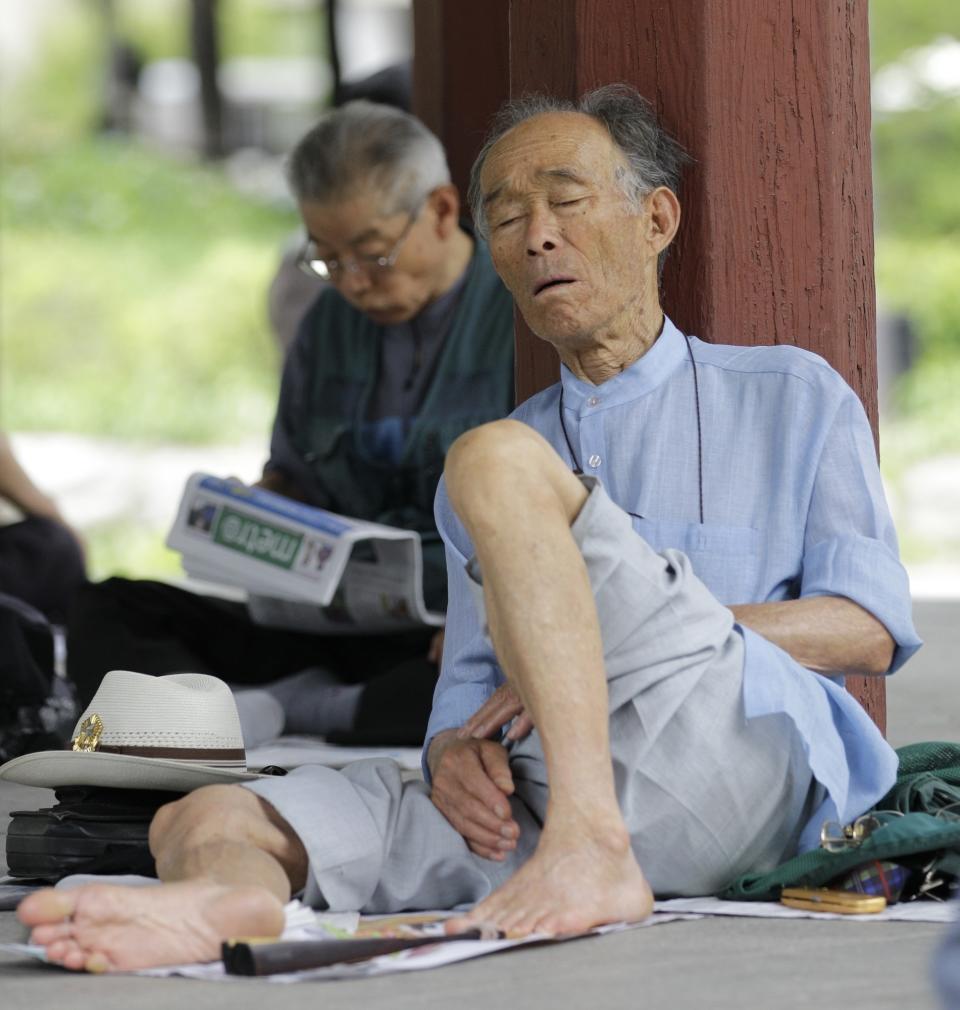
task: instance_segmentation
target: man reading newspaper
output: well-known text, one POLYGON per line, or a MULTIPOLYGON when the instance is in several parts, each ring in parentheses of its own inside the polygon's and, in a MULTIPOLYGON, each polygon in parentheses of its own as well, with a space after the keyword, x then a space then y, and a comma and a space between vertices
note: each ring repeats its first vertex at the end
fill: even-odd
MULTIPOLYGON (((423 545, 425 604, 433 612, 446 608, 446 581, 442 547, 431 509, 446 450, 461 432, 507 413, 513 405, 513 323, 511 298, 492 269, 485 243, 460 222, 460 202, 439 141, 413 116, 386 106, 354 101, 325 116, 299 143, 289 160, 288 175, 308 235, 300 263, 318 279, 318 294, 286 359, 270 450, 260 485, 287 497, 349 516, 419 532, 423 545)), ((121 668, 156 674, 184 671, 209 673, 251 689, 237 694, 248 746, 283 732, 318 733, 360 743, 421 743, 443 638, 434 627, 386 635, 323 636, 254 625, 243 605, 198 595, 161 583, 114 578, 88 588, 79 599, 69 626, 69 671, 86 705, 107 670, 121 668)))

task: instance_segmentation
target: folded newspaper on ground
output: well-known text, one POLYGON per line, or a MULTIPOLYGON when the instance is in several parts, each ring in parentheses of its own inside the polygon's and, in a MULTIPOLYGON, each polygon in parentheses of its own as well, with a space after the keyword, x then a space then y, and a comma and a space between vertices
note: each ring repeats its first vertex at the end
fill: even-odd
POLYGON ((181 553, 184 570, 191 578, 238 587, 247 592, 247 605, 253 620, 260 624, 328 634, 395 631, 420 625, 441 626, 445 615, 425 609, 422 588, 423 561, 419 533, 350 518, 296 502, 277 494, 233 480, 197 473, 189 478, 166 545, 181 553))

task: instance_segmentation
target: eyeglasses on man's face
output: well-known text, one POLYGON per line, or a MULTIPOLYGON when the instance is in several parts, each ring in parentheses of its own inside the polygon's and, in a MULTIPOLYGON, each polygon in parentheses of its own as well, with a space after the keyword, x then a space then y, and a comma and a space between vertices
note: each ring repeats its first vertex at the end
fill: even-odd
POLYGON ((337 258, 323 258, 319 255, 316 243, 311 239, 307 240, 297 259, 297 266, 309 275, 335 283, 346 274, 362 273, 370 279, 392 270, 414 224, 425 206, 424 200, 410 216, 391 249, 384 255, 356 253, 337 258))

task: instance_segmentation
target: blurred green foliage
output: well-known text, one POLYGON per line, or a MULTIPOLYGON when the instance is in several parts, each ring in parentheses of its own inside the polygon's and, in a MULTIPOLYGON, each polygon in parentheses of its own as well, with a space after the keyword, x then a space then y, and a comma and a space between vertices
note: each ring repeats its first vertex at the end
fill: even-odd
MULTIPOLYGON (((245 56, 283 55, 289 57, 326 54, 325 32, 319 5, 315 3, 298 4, 266 3, 262 0, 228 0, 219 4, 219 43, 222 58, 245 56)), ((144 3, 140 0, 115 0, 118 33, 131 41, 147 60, 188 55, 188 3, 144 3)))
MULTIPOLYGON (((275 389, 276 364, 264 317, 263 298, 281 239, 295 223, 291 211, 256 204, 232 190, 217 170, 170 159, 125 140, 94 136, 104 71, 105 41, 96 3, 63 3, 35 70, 5 102, 0 131, 3 159, 0 188, 5 267, 0 283, 1 423, 11 427, 200 440, 260 430, 267 424, 275 389)), ((923 355, 940 372, 951 355, 960 356, 960 310, 953 245, 960 231, 956 178, 960 157, 960 103, 941 101, 927 108, 877 117, 874 124, 878 289, 882 308, 911 314, 917 324, 923 355)), ((323 28, 315 7, 232 0, 220 10, 222 56, 321 53, 323 28)), ((871 55, 875 70, 942 35, 960 36, 960 5, 954 0, 871 0, 871 55)), ((147 59, 188 55, 188 12, 186 4, 115 0, 116 30, 147 59)), ((905 383, 903 409, 926 412, 929 400, 905 383)))
POLYGON ((878 243, 876 263, 877 284, 886 308, 910 316, 922 338, 924 356, 941 365, 950 357, 960 357, 960 241, 955 237, 934 234, 922 238, 912 235, 887 235, 878 243))
MULTIPOLYGON (((0 281, 0 424, 12 430, 56 430, 182 441, 226 441, 252 433, 267 436, 277 390, 278 356, 266 321, 266 293, 283 241, 296 224, 293 208, 272 206, 236 192, 219 168, 164 155, 128 139, 95 133, 105 54, 102 27, 93 4, 64 4, 44 43, 43 57, 5 100, 0 132, 3 160, 0 191, 4 268, 0 281)), ((232 0, 224 26, 223 53, 286 51, 291 34, 304 41, 304 11, 270 8, 253 0, 232 0)), ((186 5, 117 2, 117 29, 149 57, 186 54, 186 5)))
MULTIPOLYGON (((95 2, 62 2, 44 34, 40 59, 0 100, 0 427, 23 431, 59 431, 165 442, 232 442, 247 436, 267 443, 278 383, 278 353, 266 319, 266 293, 282 244, 297 222, 292 207, 273 206, 238 193, 219 168, 152 150, 125 137, 97 134, 105 71, 106 39, 95 2)), ((259 0, 233 0, 220 6, 222 56, 318 53, 323 29, 315 9, 267 4, 259 0)), ((166 577, 180 572, 179 557, 162 545, 164 531, 128 515, 85 530, 91 576, 166 577)), ((188 56, 187 4, 115 0, 116 30, 146 59, 188 56)))
MULTIPOLYGON (((960 100, 940 100, 925 108, 875 117, 873 127, 876 219, 877 233, 882 236, 913 237, 924 240, 945 236, 957 242, 960 234, 960 100)), ((940 253, 944 248, 941 242, 934 251, 940 253)))
POLYGON ((44 152, 15 150, 8 154, 0 194, 6 255, 0 316, 3 336, 3 425, 14 430, 58 430, 185 441, 226 440, 268 428, 277 387, 277 358, 265 318, 265 293, 283 237, 292 226, 292 214, 244 200, 210 168, 172 162, 123 141, 105 138, 68 141, 44 152))
MULTIPOLYGON (((960 99, 932 97, 927 105, 897 113, 876 113, 873 122, 877 292, 881 311, 900 313, 910 318, 917 333, 920 355, 916 366, 901 380, 897 393, 898 414, 884 427, 882 443, 885 471, 891 479, 912 462, 932 455, 960 452, 960 314, 960 99)), ((960 5, 954 0, 870 0, 871 59, 875 71, 946 35, 960 40, 960 5)))
POLYGON ((960 39, 960 6, 953 0, 869 0, 871 63, 874 70, 896 60, 908 49, 928 44, 939 36, 950 35, 960 39))
POLYGON ((44 39, 42 56, 24 78, 6 86, 3 96, 3 113, 0 119, 0 138, 4 163, 14 152, 56 147, 69 137, 87 131, 95 120, 96 101, 102 88, 105 45, 97 33, 98 22, 90 5, 63 5, 57 28, 44 39))

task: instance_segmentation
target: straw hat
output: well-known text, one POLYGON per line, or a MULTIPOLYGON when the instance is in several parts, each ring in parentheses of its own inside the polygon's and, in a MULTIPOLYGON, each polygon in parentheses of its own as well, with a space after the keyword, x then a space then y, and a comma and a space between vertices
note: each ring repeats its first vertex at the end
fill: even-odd
POLYGON ((204 785, 237 783, 262 777, 247 770, 240 722, 230 687, 214 676, 186 673, 155 677, 119 669, 106 674, 94 698, 77 723, 69 749, 26 754, 0 766, 0 779, 40 787, 93 786, 186 792, 204 785))

